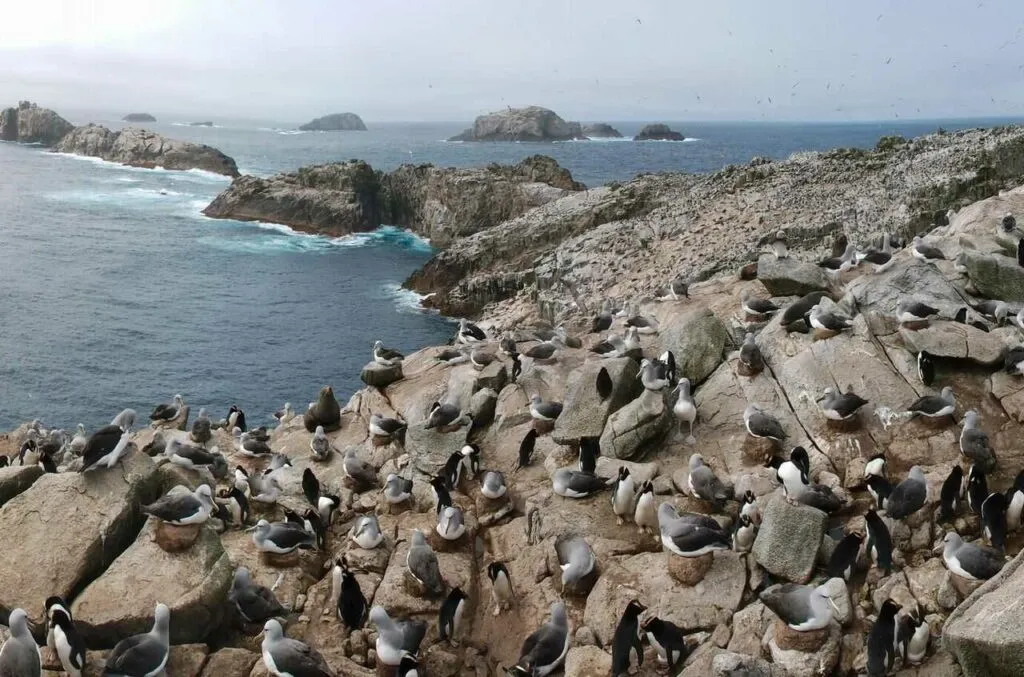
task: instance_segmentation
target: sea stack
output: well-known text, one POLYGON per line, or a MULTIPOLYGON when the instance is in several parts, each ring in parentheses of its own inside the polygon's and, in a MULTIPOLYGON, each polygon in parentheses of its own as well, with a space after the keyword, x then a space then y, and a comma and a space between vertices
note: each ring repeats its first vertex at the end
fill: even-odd
POLYGON ((592 123, 584 126, 582 130, 583 136, 590 138, 622 138, 623 136, 617 129, 606 123, 592 123))
POLYGON ((363 121, 357 114, 349 112, 332 114, 317 118, 299 127, 299 131, 368 131, 363 121))
POLYGON ((144 122, 149 123, 157 121, 155 117, 147 113, 131 113, 124 116, 122 120, 126 122, 144 122))
POLYGON ((453 137, 448 141, 509 141, 544 142, 580 139, 586 138, 579 123, 566 121, 553 111, 539 106, 531 106, 523 108, 510 108, 476 117, 473 127, 453 137))
POLYGON ((644 126, 634 138, 634 141, 656 140, 661 141, 683 141, 686 137, 679 132, 673 130, 667 125, 659 123, 644 126))
POLYGON ((42 108, 28 101, 21 101, 16 108, 8 108, 0 112, 0 141, 12 141, 22 143, 36 143, 49 147, 55 145, 67 134, 74 129, 73 125, 50 109, 42 108))

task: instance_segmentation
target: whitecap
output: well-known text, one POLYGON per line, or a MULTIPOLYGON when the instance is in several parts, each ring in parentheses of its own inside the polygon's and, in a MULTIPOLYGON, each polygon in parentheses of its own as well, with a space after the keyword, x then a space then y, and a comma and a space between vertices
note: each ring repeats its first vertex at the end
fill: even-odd
POLYGON ((386 296, 395 302, 397 312, 437 313, 437 310, 423 307, 422 301, 433 294, 422 295, 412 290, 404 288, 399 283, 388 283, 383 286, 383 290, 386 296))
POLYGON ((276 132, 281 135, 298 135, 310 133, 302 130, 280 130, 276 132))
POLYGON ((50 152, 49 156, 69 158, 90 163, 108 168, 114 168, 124 171, 152 173, 167 173, 172 177, 185 175, 206 180, 215 180, 219 182, 230 181, 231 177, 225 176, 217 173, 195 168, 186 170, 169 170, 161 166, 150 168, 132 166, 91 156, 60 152, 50 152))

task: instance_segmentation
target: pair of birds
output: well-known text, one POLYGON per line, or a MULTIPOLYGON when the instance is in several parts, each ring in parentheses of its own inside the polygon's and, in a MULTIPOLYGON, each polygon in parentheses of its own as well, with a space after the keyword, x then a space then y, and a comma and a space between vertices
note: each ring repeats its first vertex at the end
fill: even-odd
MULTIPOLYGON (((156 605, 154 624, 150 632, 132 636, 118 642, 105 659, 104 675, 157 675, 163 671, 169 658, 169 637, 170 609, 161 603, 156 605)), ((51 597, 46 602, 48 633, 48 643, 52 643, 62 667, 67 674, 77 677, 84 672, 86 661, 86 647, 76 629, 67 604, 60 597, 51 597)), ((39 677, 42 673, 40 653, 28 626, 28 617, 24 610, 17 608, 10 612, 8 623, 11 635, 0 649, 0 674, 15 677, 39 677)))

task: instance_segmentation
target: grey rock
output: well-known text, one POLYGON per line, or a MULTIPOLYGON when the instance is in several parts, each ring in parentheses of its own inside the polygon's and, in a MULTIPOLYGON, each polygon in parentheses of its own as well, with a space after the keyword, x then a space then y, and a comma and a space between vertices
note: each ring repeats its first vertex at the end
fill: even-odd
POLYGON ((782 668, 788 677, 823 677, 833 674, 833 670, 839 662, 842 633, 840 628, 835 622, 829 626, 829 635, 824 644, 819 650, 812 652, 806 652, 794 649, 788 650, 779 648, 774 638, 770 639, 768 643, 772 661, 776 666, 782 668))
POLYGON ((759 657, 728 651, 724 651, 716 655, 712 660, 712 668, 714 677, 733 677, 740 674, 746 677, 787 677, 784 670, 759 657))
POLYGON ((29 487, 44 473, 37 464, 21 466, 9 466, 0 468, 0 507, 29 487))
POLYGON ((451 138, 450 141, 555 141, 585 138, 579 123, 565 121, 551 110, 536 106, 521 108, 511 108, 479 116, 475 119, 473 127, 451 138))
POLYGON ((441 433, 434 429, 426 429, 424 421, 409 425, 405 439, 405 447, 413 465, 418 471, 433 476, 439 474, 452 453, 460 451, 465 444, 469 426, 465 426, 455 431, 448 433, 441 433))
POLYGON ((91 124, 72 129, 56 146, 55 151, 100 158, 130 166, 148 168, 161 167, 172 170, 198 169, 237 178, 239 173, 234 160, 213 147, 170 139, 154 132, 131 127, 116 132, 102 126, 91 124))
POLYGON ((705 380, 723 360, 723 355, 729 336, 728 330, 719 318, 708 309, 683 312, 674 316, 661 327, 659 335, 663 349, 672 351, 676 358, 679 377, 688 377, 695 386, 705 380))
POLYGON ((310 122, 300 126, 298 130, 305 131, 367 131, 366 125, 358 115, 350 112, 326 115, 315 119, 310 122))
POLYGON ((963 250, 963 262, 967 269, 969 277, 979 292, 986 297, 1011 302, 1024 301, 1024 267, 1019 266, 1015 259, 998 255, 989 255, 969 250, 963 250))
POLYGON ((807 583, 813 573, 820 544, 827 525, 827 515, 818 509, 803 505, 791 505, 780 492, 776 492, 763 505, 762 523, 755 540, 752 552, 757 562, 770 573, 796 583, 807 583))
POLYGON ((502 361, 496 360, 482 370, 478 373, 474 387, 476 389, 489 389, 499 394, 508 381, 508 370, 502 361))
POLYGON ((827 279, 823 269, 812 263, 795 260, 791 258, 779 259, 772 255, 763 255, 758 259, 757 272, 758 279, 765 287, 771 296, 788 296, 793 295, 802 296, 815 291, 827 291, 829 287, 827 279))
POLYGON ((48 147, 56 144, 73 129, 73 125, 51 110, 39 107, 35 104, 23 100, 16 108, 8 108, 0 112, 0 140, 24 143, 38 143, 48 147))
POLYGON ((984 332, 970 325, 953 322, 933 322, 928 327, 918 330, 900 329, 900 335, 907 348, 914 353, 924 350, 935 356, 970 360, 986 366, 1001 364, 1007 344, 1015 339, 1015 331, 1011 328, 999 328, 988 332, 984 332))
POLYGON ((583 136, 590 138, 622 138, 622 134, 612 126, 606 123, 591 123, 583 126, 582 131, 583 136))
POLYGON ((398 363, 390 365, 384 365, 380 364, 375 361, 371 361, 364 366, 360 375, 361 380, 367 385, 375 387, 383 388, 403 378, 403 373, 402 364, 398 363))
POLYGON ((157 122, 156 118, 150 114, 146 113, 131 113, 124 116, 121 120, 128 122, 157 122))
POLYGON ((1024 625, 1024 606, 1020 602, 1024 592, 1024 554, 1019 554, 1012 562, 1006 565, 1000 573, 980 586, 950 614, 942 630, 942 642, 944 647, 950 650, 961 666, 965 677, 1015 677, 1024 673, 1024 637, 1020 630, 1024 625))
POLYGON ((620 459, 632 459, 643 451, 646 445, 664 436, 672 425, 671 415, 665 404, 663 394, 645 390, 640 396, 609 416, 599 443, 603 454, 620 459))
POLYGON ((482 426, 489 425, 494 419, 498 397, 498 393, 494 390, 490 388, 484 388, 474 393, 470 399, 469 410, 473 417, 473 426, 482 426))
POLYGON ((556 421, 552 436, 558 444, 568 444, 584 437, 593 437, 602 435, 609 416, 639 396, 643 387, 637 378, 638 364, 630 358, 625 357, 603 360, 588 361, 570 375, 562 413, 556 421), (602 403, 596 389, 597 375, 602 368, 607 370, 613 384, 611 395, 602 403))

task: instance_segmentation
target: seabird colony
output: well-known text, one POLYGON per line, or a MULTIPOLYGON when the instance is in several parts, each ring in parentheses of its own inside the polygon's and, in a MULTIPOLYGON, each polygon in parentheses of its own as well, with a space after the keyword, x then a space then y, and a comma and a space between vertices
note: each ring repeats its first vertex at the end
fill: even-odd
MULTIPOLYGON (((386 463, 368 447, 334 448, 334 434, 364 412, 343 410, 327 385, 300 416, 289 403, 272 415, 281 434, 307 434, 308 456, 295 465, 273 430, 249 427, 237 405, 215 423, 204 408, 188 428, 188 405, 179 393, 148 416, 154 431, 143 451, 199 478, 195 490, 174 489, 139 509, 165 529, 246 529, 257 552, 278 567, 296 566, 303 551, 326 555, 334 545, 361 552, 402 546, 404 571, 412 590, 436 607, 439 640, 455 644, 466 635, 472 605, 485 604, 496 617, 517 603, 516 591, 536 585, 528 576, 515 581, 509 563, 494 559, 485 563, 490 599, 456 584, 438 553, 470 552, 481 509, 510 516, 519 473, 543 474, 534 457, 541 451, 554 460, 548 440, 571 408, 553 398, 542 371, 581 344, 560 325, 502 330, 461 320, 451 348, 435 355, 443 369, 465 363, 482 378, 496 370, 524 380, 521 419, 529 423, 514 464, 501 463, 479 434, 479 409, 458 398, 437 400, 424 411, 395 413, 379 401, 365 419, 372 447, 404 446, 407 435, 433 436, 439 449, 456 439, 430 475, 421 466, 386 463), (375 511, 357 513, 341 532, 331 529, 344 505, 342 486, 349 495, 372 497, 385 513, 417 509, 428 486, 436 519, 430 529, 385 530, 375 511)), ((849 582, 865 565, 887 574, 898 564, 892 530, 934 504, 940 523, 949 524, 965 508, 980 515, 983 543, 968 541, 950 528, 936 551, 951 574, 970 582, 991 578, 1004 568, 1006 534, 1020 528, 1024 511, 1024 469, 1005 492, 989 491, 986 477, 998 467, 998 453, 978 411, 965 413, 959 436, 960 458, 935 495, 921 467, 891 468, 882 449, 864 463, 862 487, 872 498, 861 529, 839 534, 824 572, 849 582)), ((716 552, 731 549, 745 555, 754 545, 768 499, 748 489, 737 496, 724 463, 709 450, 689 454, 683 490, 693 501, 682 511, 641 467, 609 461, 601 473, 596 462, 610 451, 598 436, 576 438, 577 464, 550 470, 552 500, 603 502, 620 526, 632 520, 642 539, 653 535, 675 582, 693 586, 714 563, 716 552)), ((632 392, 636 401, 660 402, 677 420, 676 439, 697 445, 701 419, 695 381, 671 351, 647 357, 641 339, 661 332, 660 317, 607 299, 588 325, 598 337, 586 353, 598 366, 586 377, 594 393, 578 395, 596 408, 632 392), (635 372, 617 367, 613 358, 632 358, 635 372)), ((778 401, 753 401, 732 422, 773 472, 783 500, 831 515, 853 509, 843 489, 814 479, 827 460, 778 401)), ((748 286, 741 292, 737 375, 758 380, 768 367, 757 336, 768 322, 824 341, 863 326, 854 304, 834 302, 831 293, 813 292, 786 304, 761 297, 748 286)), ((400 675, 417 675, 428 625, 422 618, 402 618, 368 600, 359 579, 366 558, 341 555, 332 569, 331 603, 338 621, 349 630, 373 626, 378 663, 400 675)), ((246 566, 238 566, 226 601, 242 626, 262 630, 261 658, 272 675, 339 675, 315 648, 285 633, 292 611, 246 566)), ((915 361, 922 395, 913 402, 869 402, 846 383, 834 383, 809 396, 834 436, 850 435, 873 410, 888 408, 902 425, 944 427, 954 423, 958 402, 952 385, 929 389, 940 376, 936 357, 920 350, 915 361)), ((136 413, 128 408, 90 435, 81 424, 72 436, 31 423, 14 463, 38 463, 45 472, 80 471, 88 477, 111 470, 132 452, 136 413)), ((624 674, 643 657, 642 638, 673 671, 690 652, 682 629, 651 611, 642 599, 626 603, 611 643, 613 674, 624 674)), ((867 673, 882 675, 899 661, 910 666, 925 659, 929 628, 920 609, 905 609, 885 599, 867 638, 867 673)), ((832 624, 840 606, 822 581, 779 583, 760 590, 759 598, 788 632, 810 636, 832 624)), ((562 667, 574 634, 566 604, 556 600, 546 621, 522 639, 522 649, 505 672, 522 677, 549 674, 562 667)), ((165 668, 169 655, 170 609, 158 603, 150 632, 124 638, 106 659, 107 674, 156 675, 165 668)), ((819 262, 835 283, 867 261, 881 274, 899 256, 910 256, 929 266, 946 258, 941 250, 917 236, 903 255, 889 234, 864 252, 838 237, 832 256, 819 262)), ((896 302, 891 319, 906 331, 919 331, 943 316, 984 331, 1013 317, 1014 311, 1004 300, 984 300, 950 313, 909 296, 896 302)), ((560 595, 588 589, 603 567, 592 543, 601 535, 576 528, 553 539, 560 595)), ((87 655, 66 601, 54 596, 46 601, 47 626, 64 671, 81 675, 87 655)), ((9 615, 10 637, 0 650, 1 674, 40 675, 40 656, 22 609, 9 615)), ((678 278, 655 290, 652 297, 665 304, 691 304, 691 283, 678 278)), ((406 356, 377 339, 371 351, 373 365, 388 369, 404 364, 406 356)), ((1024 374, 1024 348, 1008 349, 1002 369, 1009 375, 1024 374)), ((773 257, 793 261, 785 230, 769 240, 773 257)))

